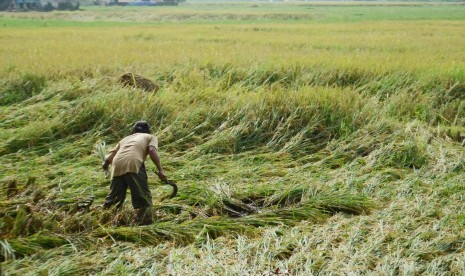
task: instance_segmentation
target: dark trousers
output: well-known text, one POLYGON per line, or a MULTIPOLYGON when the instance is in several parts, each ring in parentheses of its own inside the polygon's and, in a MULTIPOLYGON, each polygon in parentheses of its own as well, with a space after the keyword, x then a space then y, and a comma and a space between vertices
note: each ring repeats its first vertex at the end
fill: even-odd
POLYGON ((140 167, 139 173, 127 173, 123 175, 119 176, 113 177, 110 184, 110 191, 105 199, 104 208, 109 208, 115 205, 118 209, 122 207, 126 196, 127 188, 131 189, 131 194, 132 204, 135 209, 146 209, 152 207, 152 198, 151 193, 148 186, 148 180, 144 164, 140 167))

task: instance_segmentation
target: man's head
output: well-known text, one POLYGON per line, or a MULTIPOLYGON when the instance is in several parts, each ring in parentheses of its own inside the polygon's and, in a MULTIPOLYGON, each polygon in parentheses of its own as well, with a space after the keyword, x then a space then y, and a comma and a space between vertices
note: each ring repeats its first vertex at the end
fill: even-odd
POLYGON ((136 133, 145 133, 150 134, 150 125, 145 121, 139 121, 134 124, 132 132, 133 134, 136 133))

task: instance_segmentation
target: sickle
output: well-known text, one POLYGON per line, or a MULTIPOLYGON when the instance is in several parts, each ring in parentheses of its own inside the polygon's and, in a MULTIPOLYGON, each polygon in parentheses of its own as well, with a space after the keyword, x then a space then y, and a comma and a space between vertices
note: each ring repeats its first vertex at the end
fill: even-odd
POLYGON ((162 182, 165 184, 170 185, 173 189, 173 190, 170 196, 168 197, 171 198, 172 198, 176 196, 178 189, 178 188, 175 182, 171 180, 166 180, 162 182))

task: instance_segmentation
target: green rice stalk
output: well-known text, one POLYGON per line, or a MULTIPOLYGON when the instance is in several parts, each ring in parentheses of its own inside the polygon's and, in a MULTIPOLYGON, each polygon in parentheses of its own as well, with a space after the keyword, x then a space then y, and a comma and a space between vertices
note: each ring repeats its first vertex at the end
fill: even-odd
MULTIPOLYGON (((106 145, 105 141, 98 141, 94 146, 94 152, 95 152, 102 162, 102 163, 105 162, 107 153, 106 149, 106 145)), ((105 177, 109 177, 109 173, 108 169, 104 171, 105 177)))
POLYGON ((44 249, 50 249, 54 248, 59 247, 68 243, 64 238, 56 234, 49 232, 45 231, 41 231, 31 236, 22 238, 14 239, 8 241, 12 249, 12 251, 16 257, 20 257, 34 254, 44 249))

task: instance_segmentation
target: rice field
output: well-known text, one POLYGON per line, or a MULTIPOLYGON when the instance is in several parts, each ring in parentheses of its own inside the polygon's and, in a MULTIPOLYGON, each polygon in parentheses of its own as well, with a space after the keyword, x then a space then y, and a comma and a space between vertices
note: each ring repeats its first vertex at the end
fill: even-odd
POLYGON ((83 7, 82 11, 42 13, 0 13, 0 186, 0 275, 327 275, 462 275, 465 269, 464 141, 465 132, 465 5, 451 3, 329 3, 319 2, 279 3, 186 3, 176 7, 133 8, 129 7, 83 7), (109 212, 100 208, 109 189, 109 179, 100 168, 101 155, 129 133, 133 122, 144 119, 150 122, 159 140, 161 160, 167 176, 179 185, 178 196, 169 199, 170 187, 158 182, 155 165, 146 161, 156 220, 150 225, 137 227, 129 197, 120 213, 109 212), (117 78, 128 71, 153 80, 160 88, 156 93, 121 86, 117 78))

